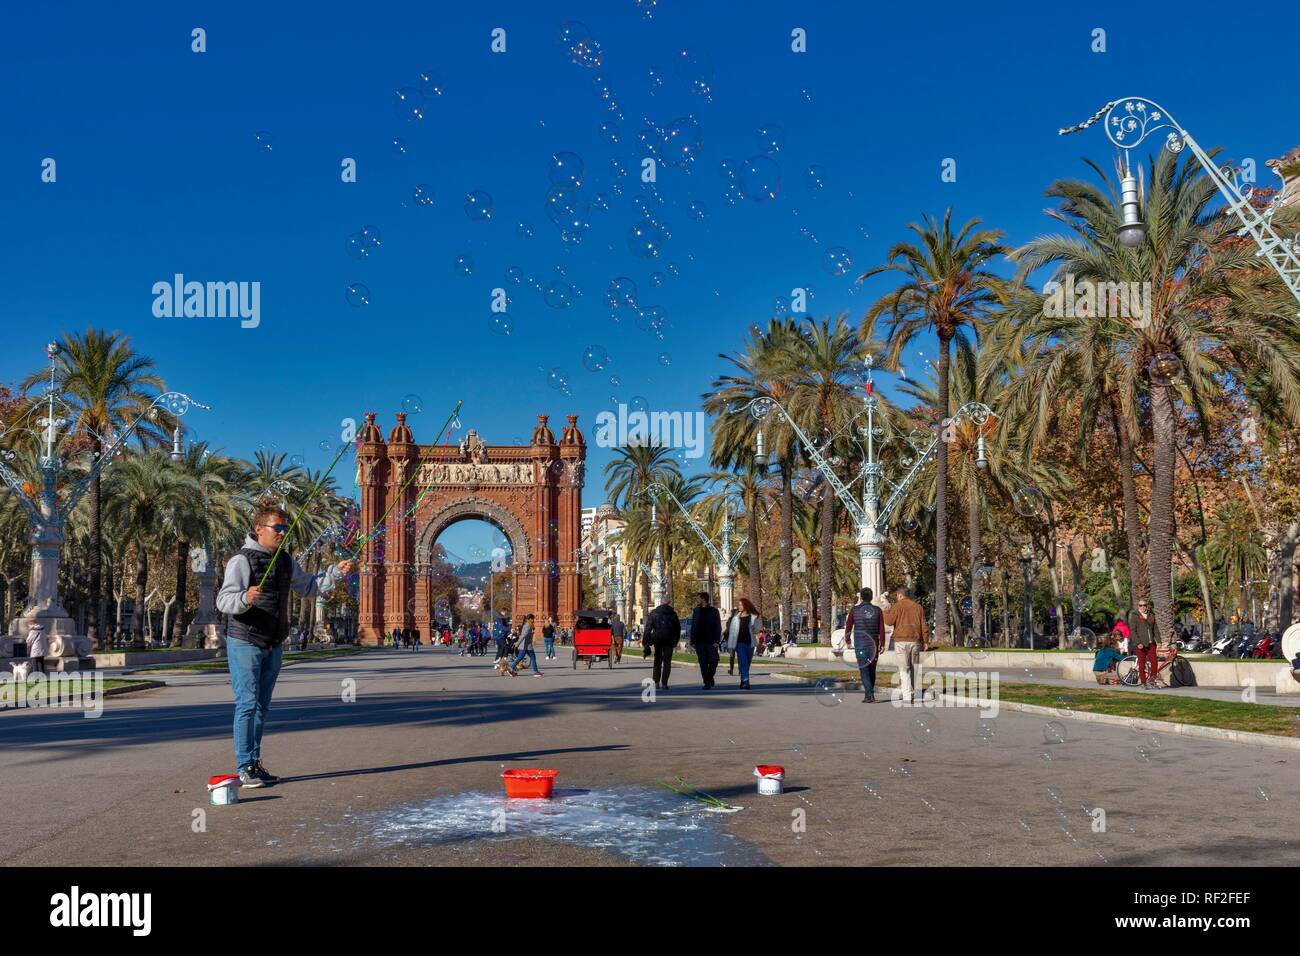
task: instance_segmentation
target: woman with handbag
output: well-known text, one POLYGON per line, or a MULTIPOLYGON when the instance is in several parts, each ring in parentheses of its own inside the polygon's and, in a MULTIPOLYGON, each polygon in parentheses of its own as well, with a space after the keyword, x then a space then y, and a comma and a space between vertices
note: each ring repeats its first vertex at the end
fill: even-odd
POLYGON ((753 655, 754 637, 758 622, 757 611, 751 602, 742 596, 727 625, 727 639, 729 649, 739 661, 740 669, 740 689, 751 689, 749 677, 750 667, 753 655))

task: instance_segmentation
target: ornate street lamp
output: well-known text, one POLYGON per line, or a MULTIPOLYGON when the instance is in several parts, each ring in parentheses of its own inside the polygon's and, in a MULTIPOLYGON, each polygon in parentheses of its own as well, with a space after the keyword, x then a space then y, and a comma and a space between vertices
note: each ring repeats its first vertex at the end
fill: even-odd
MULTIPOLYGON (((739 560, 739 552, 733 553, 731 545, 732 519, 730 501, 727 500, 720 547, 714 544, 690 512, 666 485, 656 482, 649 485, 642 494, 649 496, 666 495, 685 517, 693 531, 713 559, 718 569, 720 611, 724 615, 730 614, 734 603, 734 582, 735 568, 739 560)), ((652 515, 656 505, 652 502, 652 515)))
POLYGON ((1248 202, 1255 187, 1241 183, 1242 170, 1230 166, 1218 167, 1187 130, 1174 120, 1168 111, 1150 99, 1132 97, 1111 101, 1082 123, 1058 130, 1059 135, 1068 135, 1088 128, 1104 118, 1104 129, 1108 138, 1122 153, 1120 242, 1129 247, 1140 245, 1147 229, 1141 218, 1141 200, 1137 182, 1132 173, 1128 153, 1156 130, 1167 129, 1165 148, 1174 154, 1187 147, 1227 201, 1229 209, 1243 225, 1237 235, 1250 235, 1258 247, 1258 254, 1267 259, 1296 299, 1300 302, 1300 250, 1295 239, 1282 239, 1271 226, 1271 219, 1280 206, 1280 193, 1261 213, 1248 202))
POLYGON ((75 634, 74 622, 62 605, 58 593, 58 567, 68 517, 97 477, 104 473, 122 452, 142 421, 160 408, 176 417, 182 416, 193 407, 209 409, 184 393, 169 390, 154 398, 148 407, 104 449, 87 473, 69 489, 61 503, 55 488, 58 477, 65 471, 64 464, 55 447, 58 430, 69 421, 56 415, 56 400, 63 408, 71 408, 57 393, 55 357, 60 349, 56 342, 45 347, 50 364, 50 380, 47 388, 46 415, 37 421, 44 427, 45 449, 39 460, 42 486, 39 494, 33 497, 24 483, 4 462, 14 460, 13 451, 0 451, 0 477, 27 512, 32 559, 27 605, 11 625, 16 635, 26 626, 40 622, 50 640, 50 654, 66 662, 61 665, 65 670, 76 666, 74 662, 90 653, 90 639, 75 634))

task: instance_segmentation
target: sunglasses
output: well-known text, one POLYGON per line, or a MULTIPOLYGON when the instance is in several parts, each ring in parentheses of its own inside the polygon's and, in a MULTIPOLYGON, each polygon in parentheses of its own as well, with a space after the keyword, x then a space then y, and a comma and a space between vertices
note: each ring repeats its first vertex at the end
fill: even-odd
POLYGON ((272 524, 270 525, 262 525, 262 527, 266 528, 276 533, 282 534, 287 533, 289 526, 285 524, 272 524))

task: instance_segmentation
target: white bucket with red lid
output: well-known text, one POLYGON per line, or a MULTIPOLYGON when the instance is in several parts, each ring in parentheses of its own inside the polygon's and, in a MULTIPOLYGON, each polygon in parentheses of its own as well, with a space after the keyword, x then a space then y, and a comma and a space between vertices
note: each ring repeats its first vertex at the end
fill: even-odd
POLYGON ((783 790, 784 767, 773 765, 759 765, 754 769, 754 774, 758 779, 758 794, 763 795, 781 795, 783 790))
POLYGON ((238 802, 238 792, 240 785, 240 780, 238 774, 224 774, 211 776, 207 785, 210 804, 215 806, 233 804, 238 802))

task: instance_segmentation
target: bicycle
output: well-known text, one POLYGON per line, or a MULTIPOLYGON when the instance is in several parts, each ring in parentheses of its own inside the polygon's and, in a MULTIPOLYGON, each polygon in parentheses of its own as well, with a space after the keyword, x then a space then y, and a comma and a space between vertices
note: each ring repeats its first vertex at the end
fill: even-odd
MULTIPOLYGON (((1149 683, 1159 686, 1170 686, 1168 678, 1161 685, 1161 678, 1180 656, 1178 647, 1172 645, 1166 648, 1157 647, 1157 666, 1154 672, 1149 675, 1149 683)), ((1116 674, 1121 685, 1132 687, 1140 686, 1140 673, 1136 654, 1131 654, 1121 659, 1116 665, 1116 674)))

